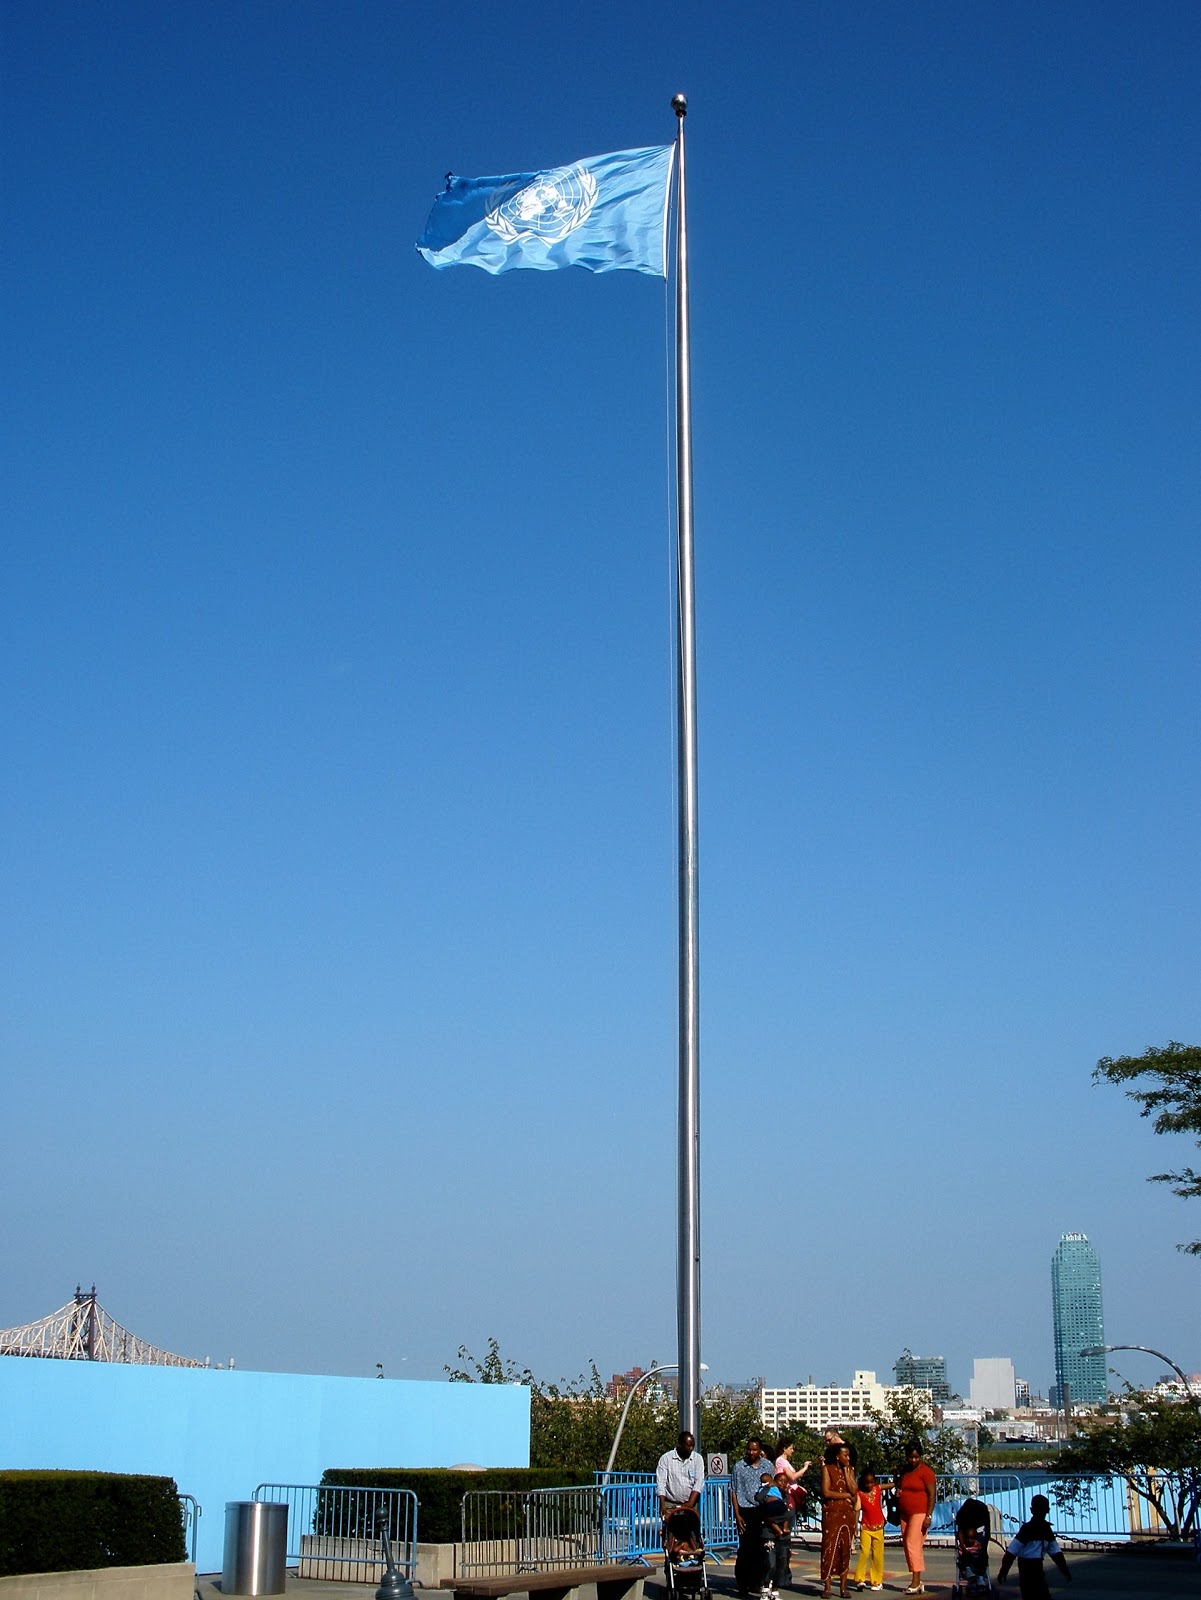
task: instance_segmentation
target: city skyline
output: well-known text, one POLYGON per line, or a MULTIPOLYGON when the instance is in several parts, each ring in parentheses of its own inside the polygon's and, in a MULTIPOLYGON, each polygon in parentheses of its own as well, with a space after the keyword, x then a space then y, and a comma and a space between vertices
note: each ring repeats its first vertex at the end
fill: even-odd
MULTIPOLYGON (((936 1403, 958 1400, 987 1409, 1001 1409, 1041 1401, 1058 1407, 1057 1384, 1048 1382, 1045 1393, 1015 1369, 1011 1358, 970 1356, 973 1373, 966 1384, 952 1384, 950 1365, 944 1355, 914 1356, 907 1346, 892 1366, 895 1387, 927 1389, 936 1403)), ((1062 1263, 1064 1246, 1069 1246, 1067 1262, 1060 1273, 1067 1310, 1064 1328, 1083 1342, 1085 1335, 1096 1331, 1096 1320, 1088 1313, 1082 1334, 1077 1327, 1082 1311, 1094 1305, 1099 1282, 1099 1267, 1090 1246, 1079 1256, 1080 1245, 1088 1246, 1087 1235, 1071 1233, 1062 1236, 1054 1258, 1062 1263), (1093 1294, 1079 1295, 1081 1284, 1093 1294)), ((19 1326, 5 1331, 26 1337, 14 1341, 13 1354, 44 1353, 83 1358, 82 1349, 45 1348, 47 1338, 56 1339, 60 1328, 69 1328, 76 1345, 87 1318, 77 1308, 99 1303, 95 1284, 89 1293, 77 1286, 73 1302, 25 1327, 19 1326)), ((878 1383, 875 1370, 854 1364, 849 1384, 836 1375, 795 1377, 783 1384, 767 1373, 753 1379, 710 1373, 702 1386, 750 1391, 760 1384, 771 1390, 816 1388, 846 1393, 862 1386, 881 1393, 889 1386, 878 1383)), ((110 1335, 99 1360, 163 1360, 174 1365, 237 1366, 236 1356, 223 1361, 207 1357, 202 1361, 176 1353, 152 1352, 150 1356, 107 1353, 110 1335)), ((614 1393, 650 1369, 635 1364, 627 1370, 613 1372, 607 1388, 614 1393)), ((141 1349, 145 1342, 132 1330, 116 1327, 120 1349, 141 1349)), ((675 1371, 664 1364, 662 1388, 669 1394, 675 1393, 675 1371)), ((1152 1381, 1175 1380, 1175 1374, 1167 1371, 1152 1381)), ((112 1319, 103 1307, 100 1319, 107 1327, 112 1319)), ((384 1377, 383 1364, 377 1363, 377 1376, 384 1377)), ((534 1373, 535 1380, 546 1380, 546 1373, 534 1373)), ((1103 1356, 1085 1359, 1104 1364, 1103 1356)))

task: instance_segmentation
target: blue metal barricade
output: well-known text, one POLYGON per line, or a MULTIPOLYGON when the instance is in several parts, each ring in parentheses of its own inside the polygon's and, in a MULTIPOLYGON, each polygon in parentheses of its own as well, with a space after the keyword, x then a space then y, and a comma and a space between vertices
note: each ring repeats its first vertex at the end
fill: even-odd
MULTIPOLYGON (((663 1550, 656 1480, 652 1473, 597 1473, 603 1505, 602 1546, 619 1553, 605 1558, 643 1560, 663 1550)), ((738 1538, 726 1477, 707 1479, 702 1491, 700 1509, 702 1536, 707 1549, 714 1553, 736 1546, 738 1538)))

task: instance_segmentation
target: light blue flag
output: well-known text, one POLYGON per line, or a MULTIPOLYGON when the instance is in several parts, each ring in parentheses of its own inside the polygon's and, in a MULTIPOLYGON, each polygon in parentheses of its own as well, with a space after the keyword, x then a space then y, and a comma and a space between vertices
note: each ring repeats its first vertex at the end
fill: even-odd
POLYGON ((596 272, 625 269, 666 277, 668 198, 674 145, 588 156, 573 164, 541 172, 477 178, 448 177, 446 189, 437 199, 416 248, 433 267, 470 264, 494 274, 518 268, 549 270, 575 265, 596 272))

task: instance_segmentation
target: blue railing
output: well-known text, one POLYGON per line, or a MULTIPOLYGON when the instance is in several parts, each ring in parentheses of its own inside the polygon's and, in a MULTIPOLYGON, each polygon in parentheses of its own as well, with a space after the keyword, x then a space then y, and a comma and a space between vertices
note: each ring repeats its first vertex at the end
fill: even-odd
MULTIPOLYGON (((1075 1542, 1104 1544, 1127 1540, 1140 1535, 1163 1536, 1165 1530, 1150 1504, 1139 1496, 1119 1476, 1062 1475, 1029 1470, 1011 1476, 1017 1480, 1016 1488, 998 1487, 996 1492, 977 1495, 999 1513, 1000 1526, 992 1531, 1007 1540, 1028 1517, 1030 1498, 1037 1493, 1045 1494, 1051 1502, 1050 1519, 1059 1539, 1075 1542)), ((1161 1487, 1172 1488, 1167 1481, 1161 1487)))
MULTIPOLYGON (((597 1473, 602 1499, 602 1548, 615 1552, 604 1559, 632 1558, 643 1559, 662 1550, 661 1524, 655 1475, 638 1473, 597 1473)), ((732 1548, 738 1543, 738 1534, 730 1499, 728 1477, 707 1479, 703 1487, 699 1509, 704 1543, 711 1553, 732 1548)))
MULTIPOLYGON (((1116 1478, 1090 1480, 1079 1476, 1038 1477, 1030 1473, 939 1474, 930 1536, 936 1541, 954 1539, 954 1515, 968 1495, 981 1500, 992 1510, 993 1536, 1007 1541, 1028 1516, 1031 1494, 1045 1492, 1052 1500, 1051 1521, 1061 1539, 1103 1543, 1129 1539, 1133 1533, 1148 1530, 1149 1511, 1135 1502, 1132 1519, 1130 1494, 1123 1480, 1116 1478)), ((644 1473, 597 1473, 604 1504, 602 1542, 637 1560, 662 1549, 655 1476, 644 1473)), ((737 1546, 738 1534, 730 1501, 728 1477, 706 1480, 699 1509, 706 1549, 715 1553, 737 1546)), ((795 1519, 794 1539, 820 1535, 820 1497, 811 1493, 805 1511, 795 1519)), ((889 1536, 898 1537, 900 1530, 889 1528, 889 1536)))

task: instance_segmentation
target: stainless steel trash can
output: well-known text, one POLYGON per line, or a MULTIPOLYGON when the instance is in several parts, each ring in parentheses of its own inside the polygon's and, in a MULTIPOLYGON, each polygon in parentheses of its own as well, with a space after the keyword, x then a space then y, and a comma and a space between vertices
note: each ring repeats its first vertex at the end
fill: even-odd
POLYGON ((221 1586, 223 1594, 256 1596, 285 1594, 288 1507, 287 1502, 233 1501, 226 1503, 223 1564, 221 1586))

